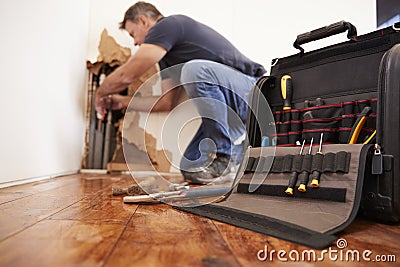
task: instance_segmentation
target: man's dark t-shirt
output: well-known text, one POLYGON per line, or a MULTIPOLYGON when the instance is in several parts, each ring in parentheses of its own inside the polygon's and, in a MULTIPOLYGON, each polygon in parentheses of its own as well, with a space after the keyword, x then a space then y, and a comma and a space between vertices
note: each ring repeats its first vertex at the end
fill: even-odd
POLYGON ((253 76, 261 76, 266 72, 263 66, 250 60, 234 47, 228 40, 211 28, 192 19, 183 15, 172 15, 161 19, 151 28, 145 38, 144 43, 159 45, 166 49, 167 53, 160 62, 160 68, 163 69, 195 59, 201 59, 208 60, 224 64, 240 71, 245 74, 253 76))

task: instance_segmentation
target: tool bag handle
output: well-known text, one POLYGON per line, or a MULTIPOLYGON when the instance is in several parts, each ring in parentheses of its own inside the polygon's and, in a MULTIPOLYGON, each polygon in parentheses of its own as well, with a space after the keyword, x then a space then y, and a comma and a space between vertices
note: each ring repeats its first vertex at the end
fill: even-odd
POLYGON ((300 45, 307 43, 325 38, 344 32, 348 30, 347 37, 349 39, 355 40, 357 34, 357 30, 355 26, 348 22, 344 21, 340 21, 327 26, 322 27, 315 30, 298 35, 293 45, 297 49, 299 49, 301 54, 304 54, 304 49, 300 45))

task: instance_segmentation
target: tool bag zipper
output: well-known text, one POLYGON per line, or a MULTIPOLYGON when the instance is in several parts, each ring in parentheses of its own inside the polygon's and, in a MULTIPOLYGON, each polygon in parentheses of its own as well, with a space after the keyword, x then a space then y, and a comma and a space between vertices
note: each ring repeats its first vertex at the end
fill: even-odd
POLYGON ((385 105, 386 97, 385 99, 386 85, 386 81, 385 76, 387 68, 389 54, 391 53, 391 50, 383 55, 379 69, 378 84, 378 91, 377 116, 376 127, 377 131, 376 136, 376 144, 380 147, 382 143, 382 139, 384 128, 382 124, 383 124, 385 113, 384 109, 385 105))
POLYGON ((388 52, 383 55, 379 68, 378 85, 377 91, 378 97, 377 109, 376 132, 376 141, 374 147, 374 155, 371 162, 372 166, 372 174, 377 175, 382 174, 383 170, 382 149, 381 144, 382 146, 382 141, 384 128, 383 125, 384 124, 385 108, 384 110, 386 98, 385 96, 386 88, 386 81, 385 76, 387 68, 389 53, 391 52, 388 52))

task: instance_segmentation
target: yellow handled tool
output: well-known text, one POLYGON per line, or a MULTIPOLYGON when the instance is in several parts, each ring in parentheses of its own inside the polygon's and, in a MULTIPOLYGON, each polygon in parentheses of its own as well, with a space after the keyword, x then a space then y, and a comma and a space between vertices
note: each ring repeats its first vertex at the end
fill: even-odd
MULTIPOLYGON (((310 186, 315 188, 319 187, 319 183, 321 175, 321 172, 317 170, 314 170, 312 173, 312 180, 310 184, 310 186)), ((323 137, 323 133, 321 133, 320 139, 318 153, 317 151, 316 157, 319 157, 320 166, 322 167, 322 162, 323 154, 322 149, 323 137)))
POLYGON ((375 138, 376 134, 376 130, 374 130, 374 131, 363 144, 368 144, 375 138))
MULTIPOLYGON (((295 186, 297 182, 298 177, 298 173, 297 170, 293 170, 289 179, 288 186, 285 192, 288 195, 292 195, 294 194, 293 189, 295 186)), ((299 153, 300 157, 302 155, 305 143, 305 139, 304 139, 299 153)), ((294 164, 297 164, 296 168, 301 168, 301 158, 298 159, 300 160, 296 163, 294 164)))
POLYGON ((281 79, 281 93, 284 100, 283 110, 290 110, 291 108, 291 104, 293 93, 293 88, 292 79, 290 75, 284 75, 281 79))
POLYGON ((368 106, 362 110, 362 111, 354 124, 350 133, 350 135, 348 143, 351 144, 356 144, 360 133, 367 119, 368 115, 372 112, 372 108, 368 106))
MULTIPOLYGON (((306 170, 304 170, 300 175, 300 184, 298 188, 299 191, 302 192, 306 192, 307 189, 306 189, 309 179, 309 172, 306 170)), ((312 159, 311 152, 312 152, 313 138, 311 138, 309 150, 308 155, 307 154, 303 160, 303 167, 305 166, 309 168, 311 168, 312 159)))

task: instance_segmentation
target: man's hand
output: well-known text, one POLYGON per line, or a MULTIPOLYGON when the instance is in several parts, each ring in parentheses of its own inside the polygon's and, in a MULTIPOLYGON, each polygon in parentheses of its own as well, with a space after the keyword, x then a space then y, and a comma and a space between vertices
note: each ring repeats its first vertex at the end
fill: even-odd
POLYGON ((109 95, 104 97, 100 97, 96 96, 95 104, 95 108, 98 113, 102 116, 106 113, 106 109, 113 110, 118 110, 126 108, 129 104, 131 97, 129 96, 124 96, 117 94, 112 94, 114 95, 109 95))
POLYGON ((109 106, 108 99, 109 98, 108 96, 104 97, 100 97, 99 94, 96 94, 94 106, 97 112, 97 114, 99 118, 100 119, 104 118, 106 112, 107 106, 108 104, 109 106))
POLYGON ((108 109, 115 110, 120 110, 128 107, 131 97, 129 96, 124 96, 117 94, 115 94, 110 97, 109 96, 110 103, 108 107, 108 109))
MULTIPOLYGON (((105 114, 105 110, 110 103, 108 101, 106 96, 117 93, 124 89, 135 80, 145 73, 148 69, 161 60, 167 52, 162 46, 150 44, 143 44, 131 58, 124 64, 118 68, 107 77, 96 91, 95 108, 99 114, 103 115, 105 114)), ((120 105, 128 105, 129 101, 120 105)), ((115 99, 119 103, 120 99, 115 99)))

